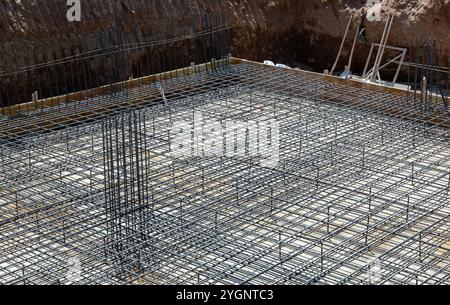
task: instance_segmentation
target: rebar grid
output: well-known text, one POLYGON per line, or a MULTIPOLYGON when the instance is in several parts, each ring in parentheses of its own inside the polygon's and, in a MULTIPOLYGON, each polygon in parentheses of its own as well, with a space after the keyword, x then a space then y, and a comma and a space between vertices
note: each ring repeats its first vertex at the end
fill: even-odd
MULTIPOLYGON (((3 117, 0 122, 2 132, 0 182, 0 282, 6 284, 67 284, 72 282, 90 284, 364 284, 450 284, 449 220, 450 156, 448 120, 440 108, 425 110, 403 95, 359 88, 352 83, 330 82, 317 75, 247 64, 230 65, 227 61, 211 70, 125 88, 118 92, 29 112, 17 117, 3 117), (185 120, 194 128, 195 111, 206 118, 200 129, 211 127, 209 121, 266 122, 275 119, 280 125, 279 163, 274 169, 260 166, 261 157, 248 156, 232 157, 220 156, 174 157, 172 123, 185 120), (71 257, 79 260, 81 272, 75 282, 71 276, 71 257)), ((252 144, 243 124, 245 148, 248 152, 252 144)), ((196 138, 191 138, 192 144, 201 145, 196 138)))

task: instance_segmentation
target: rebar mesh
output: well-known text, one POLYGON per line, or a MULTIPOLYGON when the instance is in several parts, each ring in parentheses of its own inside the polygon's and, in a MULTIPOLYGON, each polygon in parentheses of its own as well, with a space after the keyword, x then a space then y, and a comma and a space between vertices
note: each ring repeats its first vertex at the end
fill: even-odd
MULTIPOLYGON (((366 89, 349 82, 330 81, 318 75, 272 68, 250 63, 231 64, 226 60, 207 71, 196 70, 183 76, 138 83, 111 94, 100 95, 48 108, 39 108, 15 117, 1 116, 0 221, 0 282, 4 284, 124 284, 433 284, 450 284, 450 224, 449 220, 450 156, 448 118, 441 108, 425 110, 402 94, 390 93, 383 89, 366 89), (225 155, 173 157, 173 123, 183 121, 192 128, 210 129, 213 121, 224 125, 227 120, 242 122, 241 139, 247 154, 230 157, 225 155), (267 122, 273 120, 279 124, 279 161, 274 168, 261 166, 261 156, 248 154, 253 142, 249 137, 248 121, 267 122), (194 123, 195 113, 201 113, 204 119, 200 126, 194 123)), ((192 145, 204 144, 193 135, 201 130, 193 130, 192 145)))

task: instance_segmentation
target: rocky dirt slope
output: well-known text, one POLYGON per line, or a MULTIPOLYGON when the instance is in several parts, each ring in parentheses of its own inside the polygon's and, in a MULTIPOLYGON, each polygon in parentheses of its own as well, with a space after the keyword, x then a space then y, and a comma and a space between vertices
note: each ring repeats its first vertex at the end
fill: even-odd
MULTIPOLYGON (((22 66, 29 65, 56 57, 65 56, 75 49, 94 49, 99 47, 91 33, 117 25, 129 31, 129 42, 140 39, 141 35, 134 30, 144 21, 152 23, 157 27, 174 16, 191 15, 205 11, 223 11, 227 13, 233 26, 233 42, 232 55, 259 61, 266 59, 293 64, 304 63, 318 69, 328 68, 332 65, 346 26, 349 14, 363 14, 367 9, 366 0, 188 0, 82 0, 82 21, 78 23, 69 23, 66 19, 66 0, 0 0, 0 71, 10 71, 22 66)), ((447 57, 450 53, 450 0, 383 0, 383 11, 396 10, 396 16, 389 44, 404 47, 414 47, 416 35, 422 39, 429 37, 440 43, 440 65, 447 65, 447 57)), ((355 64, 360 70, 366 58, 369 42, 379 42, 385 22, 365 22, 367 37, 367 43, 358 44, 355 64)), ((343 58, 348 56, 351 43, 350 38, 344 49, 343 58)))

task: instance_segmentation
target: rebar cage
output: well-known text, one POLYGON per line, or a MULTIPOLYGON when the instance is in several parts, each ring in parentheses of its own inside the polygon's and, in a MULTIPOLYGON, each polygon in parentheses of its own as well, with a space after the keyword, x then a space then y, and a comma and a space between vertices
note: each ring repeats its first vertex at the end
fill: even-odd
MULTIPOLYGON (((426 106, 415 101, 421 93, 366 86, 317 74, 271 67, 230 58, 226 48, 207 62, 152 76, 118 80, 107 85, 21 105, 7 105, 0 118, 1 141, 0 194, 0 282, 6 284, 450 284, 450 225, 449 221, 450 159, 450 134, 448 113, 437 95, 430 94, 431 103, 426 106), (278 126, 277 159, 274 166, 264 166, 260 146, 275 135, 274 126, 278 126), (178 121, 189 130, 183 144, 192 146, 191 154, 175 155, 178 121), (204 148, 212 139, 219 151, 240 150, 241 154, 206 154, 204 148), (271 126, 266 134, 250 132, 253 123, 271 126), (226 129, 227 122, 236 122, 237 130, 223 132, 221 138, 211 130, 226 129), (227 146, 229 138, 236 139, 238 133, 241 146, 227 146)), ((199 50, 210 44, 209 34, 227 38, 229 29, 225 27, 220 31, 209 32, 199 50)))

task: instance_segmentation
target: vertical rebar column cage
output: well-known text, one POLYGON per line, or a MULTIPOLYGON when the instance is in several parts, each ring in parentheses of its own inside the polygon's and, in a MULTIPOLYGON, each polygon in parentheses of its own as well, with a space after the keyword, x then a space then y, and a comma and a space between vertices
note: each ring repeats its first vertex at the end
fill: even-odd
POLYGON ((140 273, 143 268, 142 264, 147 258, 149 246, 150 247, 148 222, 150 201, 148 184, 145 178, 149 168, 146 156, 147 146, 145 125, 142 120, 141 112, 131 111, 103 119, 102 124, 104 155, 105 206, 107 222, 106 247, 106 256, 122 272, 129 273, 133 272, 140 273))

